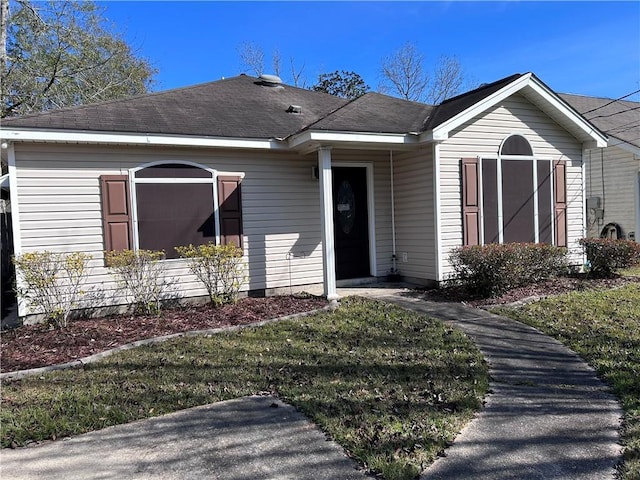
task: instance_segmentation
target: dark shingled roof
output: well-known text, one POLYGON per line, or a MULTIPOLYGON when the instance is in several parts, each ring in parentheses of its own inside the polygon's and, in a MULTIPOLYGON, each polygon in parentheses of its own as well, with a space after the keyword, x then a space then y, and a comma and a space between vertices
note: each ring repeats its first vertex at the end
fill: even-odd
POLYGON ((130 98, 68 108, 2 120, 5 127, 17 127, 85 131, 243 138, 284 138, 308 129, 315 130, 405 134, 411 132, 420 132, 431 129, 448 120, 522 76, 516 74, 450 99, 437 106, 404 100, 376 93, 368 93, 352 101, 314 91, 283 85, 269 85, 256 78, 244 75, 218 81, 130 98), (301 106, 301 113, 287 113, 291 105, 301 106))
POLYGON ((20 127, 93 131, 163 134, 244 138, 283 138, 326 116, 347 103, 347 100, 326 94, 288 86, 267 86, 254 77, 242 75, 236 77, 189 87, 124 99, 63 109, 38 114, 2 120, 5 127, 20 127), (302 106, 302 113, 286 113, 290 105, 302 106))
POLYGON ((599 129, 609 136, 617 138, 635 146, 640 148, 640 103, 626 100, 621 100, 615 101, 612 99, 569 94, 559 94, 559 96, 599 129))
POLYGON ((498 91, 512 82, 523 76, 523 74, 515 74, 489 84, 484 84, 475 89, 444 101, 433 110, 432 114, 425 122, 423 126, 423 130, 430 130, 447 121, 474 105, 480 101, 498 91))
POLYGON ((376 93, 367 93, 344 106, 330 115, 309 126, 308 129, 317 130, 342 131, 352 131, 372 133, 399 133, 418 132, 422 131, 424 121, 434 107, 429 105, 400 99, 376 93))

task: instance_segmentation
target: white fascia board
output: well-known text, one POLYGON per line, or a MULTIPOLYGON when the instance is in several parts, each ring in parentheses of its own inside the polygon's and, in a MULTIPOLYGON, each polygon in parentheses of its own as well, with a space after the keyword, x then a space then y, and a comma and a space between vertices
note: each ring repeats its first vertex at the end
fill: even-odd
POLYGON ((485 98, 443 123, 434 128, 431 132, 425 132, 420 138, 421 141, 437 140, 447 140, 450 131, 465 123, 494 105, 517 92, 527 85, 530 81, 532 74, 528 73, 489 96, 485 98))
POLYGON ((596 129, 586 120, 572 109, 554 93, 538 81, 531 73, 527 73, 506 86, 438 126, 431 131, 423 133, 420 138, 420 142, 446 140, 450 132, 498 103, 521 90, 528 87, 537 95, 578 127, 586 135, 581 140, 585 142, 594 142, 599 147, 605 147, 607 143, 607 137, 596 129))
POLYGON ((359 132, 310 131, 306 131, 288 138, 289 148, 298 148, 312 142, 327 144, 369 144, 392 145, 408 145, 417 143, 417 136, 410 134, 377 133, 359 132))
POLYGON ((101 144, 171 146, 198 147, 238 148, 249 149, 287 149, 286 143, 272 139, 257 139, 209 137, 176 136, 164 135, 92 132, 87 132, 52 130, 2 129, 0 133, 0 139, 8 141, 74 143, 101 144))

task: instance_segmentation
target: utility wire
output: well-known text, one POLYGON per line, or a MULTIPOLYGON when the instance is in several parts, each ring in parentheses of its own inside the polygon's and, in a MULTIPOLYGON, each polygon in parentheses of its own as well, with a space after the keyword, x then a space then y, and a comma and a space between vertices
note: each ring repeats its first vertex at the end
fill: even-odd
POLYGON ((592 109, 581 113, 585 115, 588 113, 590 113, 605 107, 619 101, 624 99, 637 93, 640 93, 640 89, 621 97, 611 101, 605 104, 592 109))
POLYGON ((608 133, 614 135, 620 134, 625 132, 635 130, 639 128, 640 126, 640 124, 636 125, 633 125, 621 130, 616 130, 612 129, 607 132, 608 133))
MULTIPOLYGON (((627 123, 619 125, 608 130, 610 132, 618 130, 633 124, 639 124, 640 126, 640 119, 638 119, 627 123)), ((629 128, 634 128, 633 126, 629 128)))
POLYGON ((605 115, 599 115, 592 117, 587 117, 589 121, 590 120, 597 118, 605 118, 617 115, 631 111, 638 110, 640 110, 640 106, 636 107, 630 108, 629 109, 620 111, 605 115))

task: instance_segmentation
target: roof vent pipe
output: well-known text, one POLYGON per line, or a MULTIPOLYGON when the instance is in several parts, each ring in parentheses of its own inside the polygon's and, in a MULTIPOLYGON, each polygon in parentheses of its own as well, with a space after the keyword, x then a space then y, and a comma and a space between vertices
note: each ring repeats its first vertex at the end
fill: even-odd
POLYGON ((282 84, 282 81, 280 77, 275 75, 265 74, 259 75, 259 79, 263 85, 268 86, 277 86, 282 84))

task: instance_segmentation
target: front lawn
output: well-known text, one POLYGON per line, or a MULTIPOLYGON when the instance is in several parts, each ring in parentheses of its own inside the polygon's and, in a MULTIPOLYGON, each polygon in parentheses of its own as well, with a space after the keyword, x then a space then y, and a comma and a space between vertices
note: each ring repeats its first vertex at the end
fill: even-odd
POLYGON ((350 297, 336 311, 208 337, 183 338, 118 354, 79 370, 70 370, 8 382, 3 385, 0 424, 2 446, 21 445, 34 441, 68 436, 208 403, 259 393, 273 394, 301 409, 366 468, 389 479, 413 479, 438 456, 480 407, 488 386, 487 367, 479 351, 465 335, 440 322, 386 303, 350 297))
POLYGON ((626 480, 640 479, 640 283, 609 290, 576 292, 548 298, 516 308, 496 308, 494 312, 526 323, 561 341, 585 359, 612 388, 618 397, 625 413, 622 437, 624 448, 624 464, 620 469, 622 478, 626 480))

